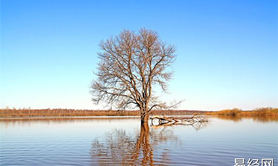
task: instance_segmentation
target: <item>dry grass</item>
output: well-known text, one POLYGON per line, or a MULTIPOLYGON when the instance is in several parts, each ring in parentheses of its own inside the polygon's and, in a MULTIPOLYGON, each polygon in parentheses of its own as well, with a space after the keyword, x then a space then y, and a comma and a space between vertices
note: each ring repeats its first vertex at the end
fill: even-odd
MULTIPOLYGON (((132 111, 128 110, 126 111, 106 110, 85 110, 65 109, 0 109, 0 117, 4 118, 7 117, 58 117, 79 116, 140 116, 139 111, 132 111)), ((202 111, 181 110, 155 110, 150 114, 153 115, 185 115, 192 114, 197 112, 201 112, 202 111)))
POLYGON ((85 110, 65 109, 0 109, 0 117, 36 117, 40 116, 40 117, 59 116, 124 116, 122 115, 129 116, 135 116, 139 113, 138 112, 130 111, 115 111, 109 110, 105 111, 101 110, 93 110, 95 111, 89 110, 85 110))
POLYGON ((223 119, 227 119, 237 121, 241 120, 243 118, 251 118, 255 120, 262 121, 269 121, 278 120, 278 108, 275 108, 268 107, 264 108, 260 108, 253 110, 249 110, 245 111, 238 109, 222 110, 220 111, 208 112, 205 114, 217 116, 219 118, 223 119))
MULTIPOLYGON (((86 110, 64 109, 10 109, 0 109, 0 118, 21 117, 27 118, 30 117, 57 117, 90 116, 139 116, 140 114, 138 110, 133 111, 129 110, 124 111, 110 110, 86 110)), ((248 117, 256 119, 278 119, 278 108, 258 108, 260 109, 250 110, 245 111, 238 109, 233 109, 217 111, 207 111, 185 110, 155 110, 151 112, 151 115, 191 115, 196 113, 201 114, 213 115, 225 119, 233 119, 238 120, 248 117)))

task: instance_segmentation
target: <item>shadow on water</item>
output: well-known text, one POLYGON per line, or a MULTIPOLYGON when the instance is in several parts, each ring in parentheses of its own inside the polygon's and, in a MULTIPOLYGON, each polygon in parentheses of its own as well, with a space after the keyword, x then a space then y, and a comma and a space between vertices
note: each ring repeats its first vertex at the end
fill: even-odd
MULTIPOLYGON (((158 163, 154 161, 154 151, 157 150, 158 145, 169 141, 178 143, 178 138, 172 130, 172 126, 150 126, 147 124, 142 124, 140 128, 140 132, 136 133, 138 134, 130 135, 123 130, 115 130, 111 132, 107 133, 104 140, 95 139, 92 143, 91 152, 90 152, 93 159, 93 162, 99 165, 107 165, 111 164, 115 165, 153 165, 158 163)), ((170 164, 169 153, 168 149, 159 150, 159 151, 166 165, 168 160, 170 164)), ((188 127, 192 126, 196 131, 206 126, 207 123, 196 125, 184 125, 188 127)), ((173 163, 173 161, 170 162, 173 163)))

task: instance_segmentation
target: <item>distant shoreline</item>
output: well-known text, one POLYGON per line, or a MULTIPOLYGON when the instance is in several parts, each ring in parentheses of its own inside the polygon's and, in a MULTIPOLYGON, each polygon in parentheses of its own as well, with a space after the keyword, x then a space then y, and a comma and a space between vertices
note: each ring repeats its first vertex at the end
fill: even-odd
POLYGON ((23 116, 25 117, 0 117, 0 121, 18 120, 86 120, 93 119, 97 120, 108 119, 140 119, 140 117, 138 116, 37 116, 29 117, 23 116))
MULTIPOLYGON (((7 119, 49 119, 53 118, 58 119, 56 118, 71 119, 98 119, 105 118, 103 119, 112 118, 118 118, 139 117, 141 113, 137 110, 86 110, 64 109, 0 109, 0 120, 7 119)), ((239 109, 233 109, 217 111, 210 111, 188 110, 154 110, 150 113, 151 117, 153 115, 167 116, 174 115, 178 116, 185 115, 199 114, 206 115, 210 115, 224 117, 273 117, 278 118, 278 108, 260 108, 253 110, 248 110, 244 111, 239 109)))
MULTIPOLYGON (((25 118, 32 117, 72 117, 99 116, 112 117, 117 116, 121 117, 126 116, 140 116, 140 112, 137 110, 85 110, 65 109, 0 109, 0 118, 6 118, 27 117, 25 118)), ((190 115, 196 113, 201 114, 205 114, 209 112, 209 111, 187 110, 155 110, 150 113, 150 115, 190 115)))

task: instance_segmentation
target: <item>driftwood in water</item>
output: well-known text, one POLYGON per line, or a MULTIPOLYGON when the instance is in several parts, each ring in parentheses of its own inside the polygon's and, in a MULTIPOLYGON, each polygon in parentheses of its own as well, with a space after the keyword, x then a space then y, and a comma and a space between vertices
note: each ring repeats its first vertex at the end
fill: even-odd
POLYGON ((150 118, 151 120, 151 125, 155 127, 165 126, 180 125, 191 125, 195 128, 201 128, 198 126, 202 126, 208 122, 207 118, 203 115, 193 115, 190 117, 169 117, 163 116, 165 117, 158 116, 154 116, 150 118))

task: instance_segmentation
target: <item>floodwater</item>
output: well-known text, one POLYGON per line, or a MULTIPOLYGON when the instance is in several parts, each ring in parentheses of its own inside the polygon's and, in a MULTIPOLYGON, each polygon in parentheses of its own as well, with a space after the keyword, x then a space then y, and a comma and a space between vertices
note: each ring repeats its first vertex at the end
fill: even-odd
POLYGON ((192 125, 163 126, 159 127, 153 126, 141 126, 138 118, 126 118, 120 119, 116 118, 106 119, 78 119, 56 120, 0 120, 0 165, 90 165, 191 165, 212 165, 216 166, 235 165, 235 158, 243 158, 246 165, 248 161, 253 163, 257 162, 261 165, 267 159, 274 159, 274 165, 278 165, 278 122, 270 120, 263 121, 251 119, 220 119, 211 117, 207 123, 192 125))

